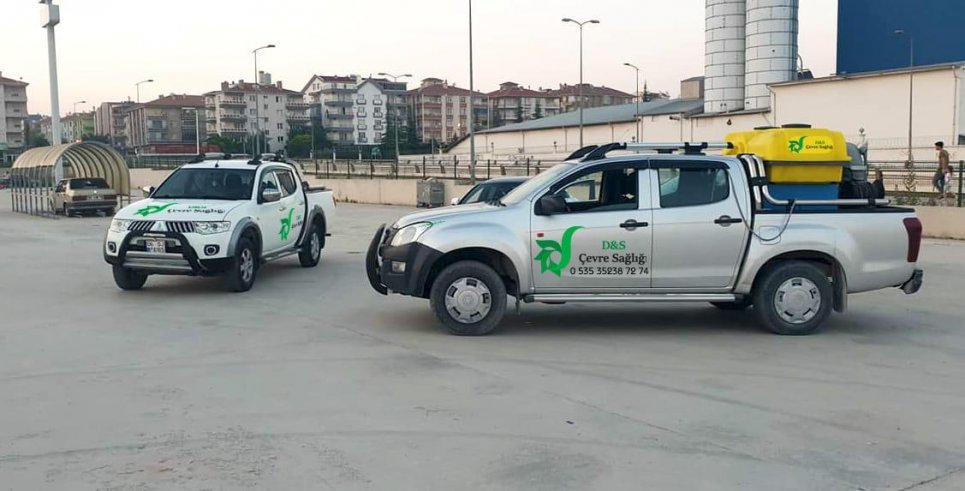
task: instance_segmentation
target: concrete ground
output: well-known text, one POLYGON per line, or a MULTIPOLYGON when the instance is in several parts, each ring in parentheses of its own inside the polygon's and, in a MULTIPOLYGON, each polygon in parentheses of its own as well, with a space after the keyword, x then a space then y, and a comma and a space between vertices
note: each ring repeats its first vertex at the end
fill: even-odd
POLYGON ((340 204, 335 233, 317 269, 301 269, 293 257, 263 268, 254 289, 246 294, 226 294, 217 279, 152 276, 143 292, 118 291, 99 252, 108 218, 44 219, 11 214, 7 194, 0 194, 0 489, 198 489, 460 489, 907 490, 965 489, 965 336, 960 305, 965 275, 965 243, 927 241, 923 252, 926 286, 914 297, 892 290, 852 296, 850 313, 835 316, 824 332, 808 337, 778 337, 760 330, 747 313, 725 313, 706 305, 525 306, 521 315, 509 314, 499 334, 481 338, 456 338, 440 332, 425 300, 374 294, 363 273, 363 253, 376 226, 408 212, 406 208, 340 204))

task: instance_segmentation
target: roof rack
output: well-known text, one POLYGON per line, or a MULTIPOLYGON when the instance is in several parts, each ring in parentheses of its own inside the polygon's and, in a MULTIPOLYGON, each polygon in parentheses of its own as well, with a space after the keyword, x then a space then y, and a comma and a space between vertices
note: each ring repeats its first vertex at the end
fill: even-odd
POLYGON ((711 149, 721 150, 734 148, 730 142, 684 142, 662 143, 623 143, 615 142, 594 147, 587 147, 579 150, 574 154, 585 153, 580 161, 591 161, 605 158, 608 153, 615 150, 652 151, 662 154, 680 153, 686 155, 703 155, 703 151, 711 149))

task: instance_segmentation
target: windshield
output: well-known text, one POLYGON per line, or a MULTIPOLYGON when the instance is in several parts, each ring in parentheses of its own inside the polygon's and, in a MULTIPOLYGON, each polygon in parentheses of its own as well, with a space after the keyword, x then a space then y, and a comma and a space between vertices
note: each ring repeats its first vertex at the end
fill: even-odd
POLYGON ((239 169, 179 169, 160 186, 151 197, 155 199, 204 199, 227 200, 247 200, 251 198, 255 170, 239 169))
POLYGON ((485 183, 478 185, 470 190, 461 200, 459 204, 469 204, 479 202, 486 202, 500 199, 510 191, 522 183, 520 182, 496 182, 494 183, 485 183))
POLYGON ((76 178, 70 180, 70 189, 74 190, 87 189, 108 189, 109 187, 108 183, 102 178, 76 178))
POLYGON ((554 166, 529 179, 504 196, 501 201, 505 204, 514 204, 524 199, 530 194, 536 190, 554 181, 564 173, 574 168, 572 164, 562 163, 554 166))

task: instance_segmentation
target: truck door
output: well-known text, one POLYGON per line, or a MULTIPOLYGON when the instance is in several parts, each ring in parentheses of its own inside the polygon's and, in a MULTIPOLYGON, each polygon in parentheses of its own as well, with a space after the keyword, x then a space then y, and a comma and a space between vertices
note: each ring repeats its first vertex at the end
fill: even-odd
MULTIPOLYGON (((650 184, 651 176, 645 160, 600 164, 562 178, 545 193, 562 196, 566 203, 565 210, 551 216, 531 214, 531 263, 535 287, 541 292, 572 292, 609 289, 623 291, 650 288, 651 222, 650 184)), ((538 197, 534 202, 534 208, 539 201, 538 197)))
POLYGON ((292 170, 288 168, 276 168, 272 170, 276 175, 282 193, 281 206, 285 207, 280 220, 278 230, 280 245, 283 248, 293 247, 301 233, 305 217, 305 196, 299 191, 297 182, 292 170))
POLYGON ((258 201, 256 213, 258 224, 262 234, 263 248, 263 253, 271 253, 279 250, 284 246, 281 236, 282 221, 290 208, 283 197, 279 201, 265 202, 261 199, 262 193, 265 189, 276 190, 283 192, 275 172, 271 169, 266 169, 262 172, 258 188, 258 201))
POLYGON ((746 228, 737 205, 737 197, 733 196, 727 164, 720 161, 696 158, 692 160, 651 159, 651 168, 657 173, 653 183, 653 249, 652 288, 724 289, 733 283, 746 236, 746 228))

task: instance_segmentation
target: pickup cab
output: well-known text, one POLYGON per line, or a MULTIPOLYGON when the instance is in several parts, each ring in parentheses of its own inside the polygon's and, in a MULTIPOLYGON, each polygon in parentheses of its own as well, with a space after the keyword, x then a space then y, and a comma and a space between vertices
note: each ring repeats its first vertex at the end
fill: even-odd
POLYGON ((295 165, 285 161, 237 160, 228 159, 202 160, 178 168, 155 189, 149 189, 149 197, 121 209, 113 219, 104 242, 104 258, 112 266, 115 283, 123 290, 141 289, 150 274, 166 274, 206 276, 224 275, 227 288, 232 291, 248 291, 254 283, 259 267, 266 262, 297 254, 302 267, 313 267, 317 265, 328 234, 335 207, 331 191, 310 188, 295 165))
POLYGON ((377 292, 426 298, 444 328, 456 335, 485 335, 497 327, 512 296, 519 303, 614 302, 708 302, 724 310, 751 308, 764 327, 778 334, 808 334, 820 328, 832 311, 845 312, 848 294, 895 287, 914 294, 922 284, 922 272, 917 266, 922 226, 911 209, 888 206, 882 199, 793 200, 774 199, 764 179, 762 162, 752 155, 729 156, 705 155, 702 150, 713 146, 705 144, 611 144, 580 154, 533 177, 497 201, 409 214, 375 232, 365 262, 370 283, 377 292), (637 151, 631 154, 607 156, 616 150, 637 151))

